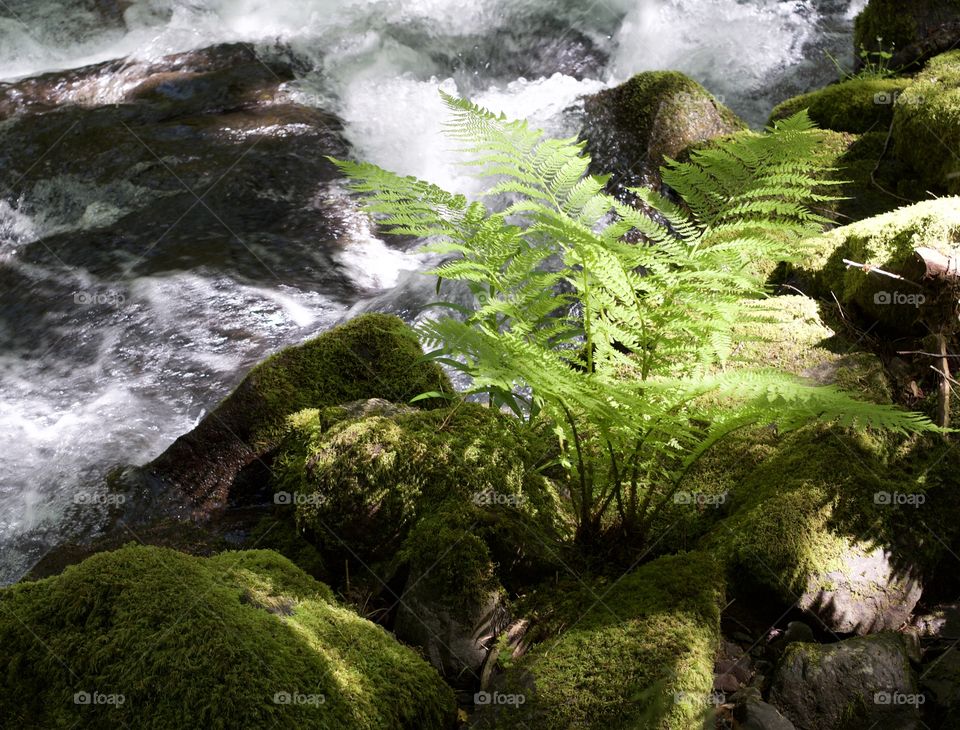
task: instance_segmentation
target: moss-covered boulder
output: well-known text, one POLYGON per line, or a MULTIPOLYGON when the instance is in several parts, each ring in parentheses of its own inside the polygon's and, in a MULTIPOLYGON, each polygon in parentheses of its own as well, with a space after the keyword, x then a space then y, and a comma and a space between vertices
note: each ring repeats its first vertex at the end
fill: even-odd
MULTIPOLYGON (((453 391, 448 379, 437 365, 422 360, 423 353, 415 334, 398 317, 367 313, 304 344, 283 350, 254 368, 227 399, 193 430, 179 439, 143 470, 176 495, 189 500, 200 511, 209 512, 245 490, 253 490, 267 482, 270 454, 277 445, 287 416, 306 408, 321 408, 360 399, 380 398, 403 403, 424 392, 453 391)), ((425 401, 426 406, 437 405, 437 401, 425 401)))
POLYGON ((675 158, 692 145, 745 129, 745 123, 699 84, 681 73, 670 71, 653 71, 637 74, 625 83, 587 98, 585 104, 584 138, 596 172, 613 175, 612 183, 615 188, 632 187, 643 185, 660 188, 659 170, 666 157, 675 158))
POLYGON ((454 696, 428 664, 382 629, 335 602, 331 591, 273 552, 265 551, 225 553, 209 558, 195 558, 167 549, 132 546, 97 555, 55 577, 0 590, 0 713, 4 726, 24 728, 80 727, 115 728, 238 727, 289 727, 335 729, 450 728, 455 714, 454 696))
POLYGON ((864 48, 868 53, 897 51, 908 54, 898 59, 895 52, 893 67, 898 68, 910 61, 920 60, 923 54, 916 52, 910 53, 911 49, 922 45, 925 39, 935 35, 947 25, 950 32, 960 20, 960 2, 956 0, 911 0, 907 3, 900 0, 871 0, 855 20, 854 44, 858 52, 864 48))
POLYGON ((770 123, 789 117, 803 110, 808 110, 810 118, 822 128, 842 132, 859 134, 879 130, 886 132, 893 120, 894 112, 894 103, 901 93, 913 83, 910 79, 888 78, 856 78, 795 97, 781 103, 771 112, 770 123))
POLYGON ((811 613, 830 632, 864 634, 898 627, 907 619, 920 598, 921 588, 916 565, 922 561, 920 555, 891 539, 905 512, 922 501, 923 483, 883 462, 883 445, 862 434, 858 438, 840 429, 817 425, 779 440, 774 449, 737 487, 731 496, 731 514, 704 539, 702 546, 725 565, 738 594, 776 602, 784 608, 796 606, 811 613))
POLYGON ((789 645, 777 668, 771 687, 770 700, 799 730, 820 730, 824 728, 842 728, 846 730, 870 730, 874 728, 896 728, 904 730, 915 730, 925 726, 920 721, 918 708, 924 699, 917 694, 916 681, 903 635, 891 632, 868 637, 855 638, 829 645, 796 642, 789 645))
MULTIPOLYGON (((553 484, 538 471, 554 457, 552 434, 528 434, 512 418, 480 404, 461 402, 450 408, 424 411, 409 408, 381 410, 383 404, 373 403, 366 416, 345 419, 343 407, 302 411, 289 420, 290 431, 275 465, 274 490, 295 506, 297 523, 327 550, 371 562, 382 562, 396 557, 416 522, 451 501, 471 511, 475 522, 486 514, 507 520, 520 515, 549 534, 560 534, 562 524, 560 502, 553 484)), ((519 552, 529 539, 510 546, 519 552)))
POLYGON ((916 251, 922 248, 932 249, 948 257, 956 256, 960 241, 960 198, 943 198, 910 206, 833 230, 807 242, 806 260, 798 272, 809 294, 829 300, 834 296, 843 304, 847 312, 899 332, 917 334, 918 322, 937 323, 943 314, 956 304, 956 294, 934 282, 925 280, 926 266, 916 251), (845 260, 881 269, 906 279, 899 280, 846 265, 845 260))
POLYGON ((543 597, 540 631, 532 648, 517 660, 502 659, 507 669, 489 689, 476 696, 481 708, 475 719, 479 728, 620 728, 684 730, 700 726, 710 706, 714 660, 720 639, 719 617, 724 598, 724 582, 721 570, 711 558, 699 552, 658 558, 614 582, 578 583, 576 589, 550 592, 543 597))
POLYGON ((928 190, 938 194, 960 195, 960 51, 954 51, 937 57, 930 61, 911 86, 896 99, 893 131, 894 155, 912 166, 920 183, 928 190))
POLYGON ((488 543, 488 537, 477 523, 475 511, 452 501, 421 520, 414 528, 404 545, 400 558, 408 568, 408 576, 398 607, 393 632, 409 644, 420 647, 431 662, 452 684, 473 689, 479 682, 484 662, 497 639, 508 626, 510 617, 507 592, 501 585, 488 543))
POLYGON ((291 504, 299 530, 335 564, 350 564, 356 580, 365 580, 396 609, 396 635, 421 648, 444 676, 476 682, 487 652, 507 621, 506 586, 513 590, 558 568, 557 549, 570 531, 557 490, 541 470, 555 459, 555 438, 549 433, 530 432, 509 416, 476 403, 458 403, 449 408, 424 412, 375 400, 340 407, 306 410, 289 418, 289 431, 276 461, 274 487, 279 502, 291 504))

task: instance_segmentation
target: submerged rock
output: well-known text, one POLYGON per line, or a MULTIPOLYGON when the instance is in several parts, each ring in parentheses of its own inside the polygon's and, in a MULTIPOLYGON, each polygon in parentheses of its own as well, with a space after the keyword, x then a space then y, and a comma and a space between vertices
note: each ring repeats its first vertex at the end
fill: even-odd
POLYGON ((581 135, 586 141, 594 172, 613 175, 611 182, 615 190, 631 187, 648 186, 658 190, 661 185, 659 171, 666 157, 675 158, 692 145, 745 129, 745 123, 695 81, 678 72, 656 71, 637 74, 624 84, 587 98, 585 102, 585 120, 581 135))
MULTIPOLYGON (((285 349, 254 368, 230 396, 189 433, 179 438, 162 454, 143 469, 174 495, 187 500, 198 511, 207 515, 243 493, 265 489, 269 476, 270 453, 277 447, 284 432, 284 418, 305 408, 319 408, 361 399, 378 397, 405 403, 419 394, 436 391, 453 392, 448 379, 437 365, 421 361, 423 353, 415 334, 397 317, 368 313, 301 345, 285 349)), ((436 401, 425 401, 423 405, 436 405, 436 401)))
POLYGON ((72 726, 108 728, 142 727, 146 719, 156 727, 181 727, 185 723, 213 727, 386 728, 450 728, 456 715, 453 693, 427 663, 384 631, 337 602, 329 588, 307 576, 286 559, 268 551, 228 552, 203 560, 165 549, 132 546, 95 556, 55 577, 0 590, 0 637, 5 671, 0 672, 0 718, 21 728, 72 726))
POLYGON ((794 643, 787 649, 775 673, 770 693, 770 701, 800 730, 821 730, 825 728, 843 728, 851 730, 868 730, 881 727, 908 730, 921 728, 918 707, 923 701, 918 691, 903 637, 897 634, 887 633, 868 637, 856 638, 829 645, 794 643))

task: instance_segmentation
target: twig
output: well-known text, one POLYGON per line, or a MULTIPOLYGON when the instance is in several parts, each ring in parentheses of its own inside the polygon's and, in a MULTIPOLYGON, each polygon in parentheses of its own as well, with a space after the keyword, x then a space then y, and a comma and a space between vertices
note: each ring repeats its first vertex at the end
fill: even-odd
POLYGON ((878 267, 868 264, 863 264, 843 259, 843 263, 849 267, 862 269, 866 274, 874 273, 886 276, 890 278, 910 284, 920 289, 924 289, 921 285, 914 282, 894 273, 886 271, 878 267))

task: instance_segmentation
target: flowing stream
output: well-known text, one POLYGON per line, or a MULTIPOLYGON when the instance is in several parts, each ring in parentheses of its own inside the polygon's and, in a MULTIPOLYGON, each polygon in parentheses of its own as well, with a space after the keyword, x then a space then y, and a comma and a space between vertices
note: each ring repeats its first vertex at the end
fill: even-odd
POLYGON ((424 259, 396 242, 378 240, 320 159, 327 153, 347 154, 470 193, 475 183, 463 176, 439 134, 444 119, 438 87, 564 135, 578 132, 578 99, 648 69, 680 69, 698 80, 754 125, 762 125, 775 102, 834 80, 837 71, 825 53, 849 62, 852 19, 865 0, 474 0, 15 0, 0 2, 0 81, 5 89, 0 140, 0 584, 17 580, 54 542, 96 529, 110 503, 104 477, 116 466, 143 463, 157 455, 228 393, 250 366, 270 352, 312 336, 359 309, 376 308, 410 316, 425 294, 424 259), (193 96, 220 93, 203 85, 164 87, 164 71, 177 65, 167 57, 197 51, 202 63, 240 53, 249 70, 231 77, 231 88, 274 97, 261 113, 236 116, 226 105, 216 124, 183 108, 193 96), (161 102, 118 106, 147 75, 157 80, 161 102))

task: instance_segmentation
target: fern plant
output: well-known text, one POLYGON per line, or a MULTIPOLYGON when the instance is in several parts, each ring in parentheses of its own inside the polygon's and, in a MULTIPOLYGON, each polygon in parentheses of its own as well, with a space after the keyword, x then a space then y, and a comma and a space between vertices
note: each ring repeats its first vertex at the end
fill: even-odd
POLYGON ((688 163, 667 160, 662 179, 684 201, 682 205, 644 188, 630 191, 660 215, 656 218, 605 193, 608 177, 590 176, 583 142, 549 139, 523 121, 509 121, 461 99, 443 95, 452 116, 446 131, 462 148, 477 173, 494 180, 482 199, 472 201, 413 178, 401 177, 370 164, 336 161, 388 232, 429 239, 428 249, 450 257, 434 269, 439 291, 446 280, 466 283, 476 303, 468 308, 445 302, 451 314, 420 324, 419 333, 433 357, 470 376, 473 394, 483 394, 493 407, 508 407, 527 425, 547 418, 556 430, 570 478, 570 497, 580 543, 592 544, 609 535, 645 541, 657 515, 678 491, 684 475, 703 454, 730 434, 752 425, 776 422, 782 432, 818 418, 907 432, 935 429, 924 417, 857 400, 833 387, 811 385, 779 372, 730 369, 734 325, 758 316, 757 299, 765 296, 763 263, 797 259, 801 240, 826 222, 806 206, 826 199, 819 174, 821 136, 804 112, 780 122, 765 134, 745 134, 693 153, 688 163))

